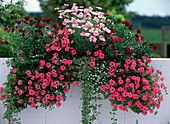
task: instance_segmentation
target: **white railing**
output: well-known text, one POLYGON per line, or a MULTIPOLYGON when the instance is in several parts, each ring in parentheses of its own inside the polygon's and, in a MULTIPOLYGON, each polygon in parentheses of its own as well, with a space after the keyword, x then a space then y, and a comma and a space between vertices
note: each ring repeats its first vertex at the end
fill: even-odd
MULTIPOLYGON (((80 96, 81 98, 80 91, 81 89, 77 87, 71 87, 71 89, 68 95, 66 102, 62 103, 62 107, 58 108, 56 106, 54 110, 47 110, 40 108, 37 110, 33 109, 29 107, 23 111, 21 115, 20 114, 21 120, 21 124, 81 124, 81 105, 80 96)), ((136 124, 136 120, 138 120, 138 124, 168 124, 169 121, 170 123, 170 95, 165 95, 164 99, 163 103, 162 103, 157 115, 149 114, 146 116, 141 115, 143 114, 136 114, 130 111, 129 112, 125 112, 118 110, 117 113, 116 117, 118 120, 118 124, 136 124)), ((169 91, 170 83, 170 59, 153 59, 152 63, 151 64, 152 66, 158 69, 159 68, 163 73, 164 78, 165 76, 165 84, 168 88, 169 91)), ((112 124, 111 119, 110 121, 111 115, 108 113, 111 111, 112 107, 109 101, 105 100, 100 102, 103 104, 101 109, 100 110, 102 113, 99 117, 95 123, 96 124, 112 124)), ((0 87, 6 80, 6 76, 9 72, 10 68, 9 67, 8 69, 6 64, 1 64, 6 62, 6 59, 0 58, 0 87)), ((8 124, 6 120, 2 119, 5 109, 2 104, 2 100, 0 103, 0 124, 8 124)))

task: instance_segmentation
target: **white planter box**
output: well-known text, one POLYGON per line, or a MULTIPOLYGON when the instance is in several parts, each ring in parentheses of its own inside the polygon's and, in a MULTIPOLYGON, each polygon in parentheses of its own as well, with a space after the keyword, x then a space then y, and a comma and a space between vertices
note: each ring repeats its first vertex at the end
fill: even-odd
MULTIPOLYGON (((80 96, 81 98, 80 90, 82 90, 78 87, 71 87, 71 89, 68 95, 66 102, 62 103, 61 107, 57 108, 56 106, 54 110, 47 110, 40 108, 37 110, 33 109, 30 107, 27 108, 29 109, 25 109, 20 116, 21 118, 21 124, 81 124, 81 105, 80 96)), ((157 115, 149 114, 145 116, 141 114, 136 114, 130 111, 128 112, 124 112, 120 110, 117 111, 117 113, 116 117, 118 120, 118 124, 136 124, 136 119, 138 120, 139 124, 167 124, 170 120, 170 94, 169 94, 165 96, 157 115)), ((153 62, 150 64, 154 67, 161 70, 163 73, 164 78, 165 76, 165 84, 169 89, 170 85, 170 59, 153 59, 153 62)), ((109 113, 111 111, 112 107, 107 99, 100 102, 103 104, 101 109, 100 110, 102 113, 99 117, 95 123, 96 124, 110 124, 113 122, 110 120, 111 116, 109 113)), ((9 72, 10 68, 7 68, 6 64, 4 65, 1 63, 5 63, 6 59, 0 58, 0 87, 6 81, 6 77, 9 72)), ((0 102, 0 124, 8 124, 6 120, 2 119, 5 109, 2 104, 2 102, 0 102)))

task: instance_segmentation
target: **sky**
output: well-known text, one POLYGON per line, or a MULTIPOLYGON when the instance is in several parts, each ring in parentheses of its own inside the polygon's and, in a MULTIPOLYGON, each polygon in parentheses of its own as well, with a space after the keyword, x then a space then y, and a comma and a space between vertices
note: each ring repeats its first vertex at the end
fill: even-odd
MULTIPOLYGON (((170 16, 170 0, 134 0, 134 2, 133 2, 127 6, 126 7, 127 11, 131 11, 135 12, 140 15, 155 16, 155 15, 158 16, 162 16, 162 17, 166 16, 170 16)), ((31 12, 38 12, 42 11, 39 4, 38 0, 26 0, 27 2, 27 6, 24 7, 26 11, 31 12)))

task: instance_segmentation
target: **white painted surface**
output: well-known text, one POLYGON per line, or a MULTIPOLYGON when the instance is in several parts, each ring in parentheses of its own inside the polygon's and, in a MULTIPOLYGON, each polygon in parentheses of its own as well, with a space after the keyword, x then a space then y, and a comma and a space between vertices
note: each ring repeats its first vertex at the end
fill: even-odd
MULTIPOLYGON (((63 105, 59 108, 55 107, 55 109, 51 110, 47 110, 40 108, 37 110, 33 109, 29 107, 23 111, 21 115, 20 114, 22 124, 81 124, 81 105, 80 96, 81 98, 80 91, 81 89, 77 87, 72 87, 68 95, 67 101, 61 104, 63 105)), ((164 99, 163 103, 162 103, 157 115, 149 114, 146 116, 141 115, 143 114, 136 114, 130 111, 129 112, 125 112, 118 110, 117 113, 116 118, 118 118, 118 124, 136 124, 136 119, 138 120, 139 124, 168 124, 169 121, 170 123, 170 94, 168 94, 164 99)), ((170 78, 170 59, 153 59, 153 61, 151 65, 156 68, 159 68, 163 73, 164 78, 165 76, 165 83, 168 88, 170 87, 170 82, 169 84, 170 78)), ((102 113, 99 117, 95 123, 96 124, 111 124, 111 119, 110 121, 111 115, 108 113, 111 111, 112 107, 111 108, 110 103, 108 100, 104 100, 100 102, 104 105, 103 106, 100 110, 102 113)), ((6 80, 6 76, 9 72, 10 68, 7 68, 6 63, 5 65, 1 64, 5 62, 5 60, 1 58, 0 59, 0 87, 6 80)), ((3 119, 2 118, 5 111, 5 107, 4 109, 1 100, 0 102, 0 124, 7 124, 7 121, 3 119)))

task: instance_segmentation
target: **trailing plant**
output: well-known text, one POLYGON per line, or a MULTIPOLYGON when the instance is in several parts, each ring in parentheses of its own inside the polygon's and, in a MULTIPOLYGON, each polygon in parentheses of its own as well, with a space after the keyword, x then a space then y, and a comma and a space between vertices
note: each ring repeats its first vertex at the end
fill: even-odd
MULTIPOLYGON (((11 31, 13 34, 13 38, 18 42, 9 42, 15 57, 7 62, 8 66, 13 66, 11 70, 4 88, 1 87, 1 98, 7 110, 3 117, 12 123, 21 123, 16 119, 18 113, 25 109, 29 105, 33 108, 42 107, 52 109, 55 104, 58 108, 61 104, 61 101, 65 100, 71 84, 82 87, 81 95, 82 93, 82 123, 85 124, 93 123, 99 115, 98 108, 103 105, 96 102, 103 99, 108 99, 113 107, 111 114, 115 115, 118 108, 123 111, 130 109, 136 113, 146 115, 148 112, 158 114, 156 109, 160 109, 160 104, 163 100, 163 93, 162 89, 166 91, 167 87, 163 83, 159 83, 159 81, 164 81, 164 77, 161 77, 162 73, 159 69, 155 69, 148 64, 151 63, 152 51, 158 48, 150 41, 146 41, 142 33, 138 28, 136 33, 132 31, 132 25, 127 21, 122 21, 113 17, 106 13, 102 12, 102 8, 98 7, 94 8, 91 7, 87 8, 79 7, 74 3, 71 9, 59 10, 59 8, 55 8, 59 15, 57 20, 52 18, 42 19, 35 17, 32 19, 28 16, 21 20, 12 23, 13 27, 12 29, 5 28, 6 31, 11 31)), ((112 118, 114 124, 117 119, 112 118)), ((70 5, 65 4, 66 7, 70 5)))

